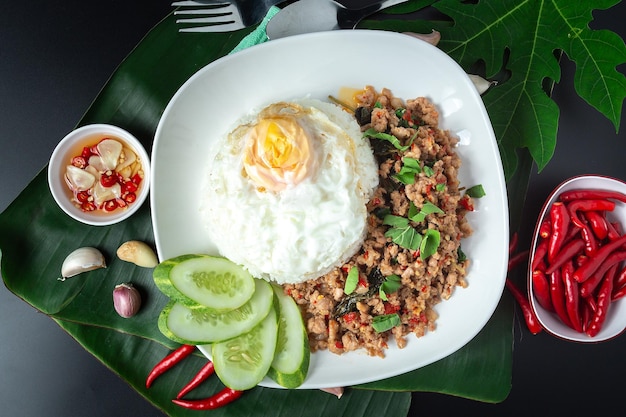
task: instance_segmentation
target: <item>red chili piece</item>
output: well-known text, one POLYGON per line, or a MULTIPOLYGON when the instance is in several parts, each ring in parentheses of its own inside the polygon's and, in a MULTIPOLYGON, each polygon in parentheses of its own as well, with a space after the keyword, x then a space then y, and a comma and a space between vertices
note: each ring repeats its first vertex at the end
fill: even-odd
POLYGON ((554 312, 554 308, 550 296, 550 289, 548 279, 543 271, 539 270, 534 270, 532 274, 532 278, 533 290, 534 295, 539 304, 545 309, 551 312, 554 312))
POLYGON ((584 248, 585 252, 588 256, 593 257, 597 251, 599 246, 593 233, 591 229, 587 224, 583 224, 582 228, 580 228, 580 232, 582 239, 584 242, 584 248))
POLYGON ((214 366, 212 362, 208 361, 198 372, 187 385, 185 385, 177 395, 176 398, 179 399, 183 397, 194 389, 198 386, 205 380, 214 373, 214 366))
POLYGON ((548 242, 548 247, 547 251, 549 263, 552 263, 564 242, 569 228, 570 218, 567 208, 563 203, 558 201, 553 203, 550 209, 550 217, 552 226, 552 230, 548 242))
POLYGON ((169 354, 163 359, 152 369, 147 378, 146 383, 146 388, 150 388, 151 385, 157 377, 161 375, 178 363, 183 359, 191 354, 195 350, 195 346, 191 345, 182 345, 169 354))
POLYGON ((511 257, 510 258, 508 264, 508 269, 509 271, 513 269, 528 259, 529 251, 530 250, 526 250, 516 254, 511 257))
POLYGON ((228 404, 237 399, 243 394, 243 392, 226 387, 223 390, 211 397, 199 400, 190 400, 172 399, 173 403, 182 407, 195 410, 208 410, 215 409, 228 404))
POLYGON ((623 267, 615 277, 614 285, 614 289, 619 289, 625 285, 626 285, 626 267, 623 267))
POLYGON ((532 334, 537 334, 543 330, 534 312, 530 306, 528 299, 510 279, 506 277, 506 286, 513 296, 519 305, 521 309, 527 326, 529 330, 532 334))
POLYGON ((578 211, 613 211, 615 207, 615 202, 609 200, 599 199, 593 200, 575 200, 568 203, 567 207, 572 223, 581 228, 583 224, 584 224, 578 215, 578 211))
POLYGON ((541 263, 545 258, 547 253, 548 245, 548 240, 541 240, 536 246, 532 264, 531 266, 533 270, 538 269, 541 263))
POLYGON ((574 239, 567 243, 556 256, 552 263, 548 267, 545 274, 550 274, 559 268, 564 264, 573 258, 573 256, 577 254, 582 250, 586 243, 579 239, 574 239))
POLYGON ((603 213, 604 212, 590 211, 584 214, 587 221, 597 239, 601 241, 608 237, 608 223, 603 213))
POLYGON ((585 189, 577 189, 563 192, 559 195, 559 199, 564 202, 576 200, 587 199, 614 199, 626 203, 626 194, 614 191, 601 190, 585 189))
POLYGON ((608 235, 607 234, 608 240, 612 241, 618 239, 621 235, 620 231, 617 229, 616 224, 607 221, 608 235))
POLYGON ((586 297, 591 295, 602 280, 605 275, 609 276, 613 281, 617 273, 619 264, 626 259, 626 251, 616 251, 611 254, 593 274, 590 278, 583 282, 580 287, 581 295, 586 297))
POLYGON ((551 227, 552 229, 551 223, 549 219, 546 219, 541 223, 539 231, 539 234, 541 238, 545 239, 549 237, 551 232, 551 227))
POLYGON ((519 240, 519 236, 517 232, 514 232, 512 236, 509 243, 509 255, 511 255, 516 251, 518 244, 519 240))
POLYGON ((611 298, 611 302, 614 302, 620 299, 626 295, 626 286, 622 287, 616 291, 614 291, 611 298))
POLYGON ((611 253, 625 244, 626 244, 626 234, 618 239, 603 246, 598 250, 594 257, 590 258, 587 262, 580 266, 574 273, 574 279, 579 282, 583 282, 591 276, 602 264, 611 253))
POLYGON ((613 279, 605 279, 602 283, 599 290, 596 303, 597 307, 586 331, 588 336, 593 337, 599 333, 605 320, 611 303, 613 283, 613 279))
POLYGON ((573 279, 572 275, 575 269, 572 260, 562 265, 561 274, 564 286, 566 311, 574 330, 582 333, 583 329, 579 306, 579 297, 580 299, 578 288, 579 284, 573 279))
POLYGON ((572 324, 567 313, 566 305, 564 284, 561 275, 561 270, 558 269, 548 275, 549 279, 551 300, 555 311, 557 315, 563 323, 573 328, 572 324))

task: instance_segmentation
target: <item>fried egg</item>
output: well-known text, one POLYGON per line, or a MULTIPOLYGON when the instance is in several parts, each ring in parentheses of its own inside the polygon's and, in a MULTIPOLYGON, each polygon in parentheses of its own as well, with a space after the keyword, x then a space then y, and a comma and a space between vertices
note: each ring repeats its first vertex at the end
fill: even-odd
POLYGON ((360 248, 366 232, 367 211, 366 205, 378 183, 378 168, 368 141, 363 139, 358 125, 352 116, 334 104, 311 99, 275 103, 236 122, 236 127, 216 144, 215 157, 210 160, 203 209, 209 234, 221 255, 246 268, 253 276, 281 283, 296 283, 319 277, 344 263, 360 248))

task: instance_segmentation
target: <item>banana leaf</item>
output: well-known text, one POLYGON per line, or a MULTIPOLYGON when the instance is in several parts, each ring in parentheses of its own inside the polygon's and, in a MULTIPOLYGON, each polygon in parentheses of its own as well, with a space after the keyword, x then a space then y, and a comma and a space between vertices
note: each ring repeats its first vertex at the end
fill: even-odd
MULTIPOLYGON (((47 187, 46 173, 44 168, 0 216, 0 270, 5 284, 14 294, 50 317, 79 343, 158 408, 172 416, 192 415, 190 411, 174 406, 171 401, 178 391, 197 371, 207 359, 197 353, 161 377, 150 390, 145 388, 145 378, 152 366, 178 345, 161 335, 157 327, 157 316, 168 299, 154 286, 150 270, 115 259, 115 251, 122 242, 133 239, 154 243, 148 202, 130 219, 114 226, 92 227, 78 223, 64 214, 55 203, 47 187), (96 246, 103 252, 108 262, 107 268, 59 281, 61 264, 68 253, 80 246, 96 246), (122 282, 133 282, 143 295, 142 311, 131 319, 122 319, 113 311, 111 293, 115 285, 122 282)), ((318 416, 323 415, 407 415, 412 391, 440 392, 487 402, 501 402, 508 395, 511 385, 514 307, 506 293, 489 323, 469 344, 454 354, 433 364, 403 375, 347 389, 346 394, 340 401, 316 390, 281 390, 258 387, 246 393, 242 400, 215 411, 214 415, 318 416)), ((230 52, 253 28, 232 33, 188 34, 182 35, 177 32, 173 15, 169 15, 150 32, 121 64, 78 124, 109 123, 125 128, 135 135, 150 153, 154 133, 164 108, 177 89, 197 70, 230 52)), ((533 159, 526 155, 520 159, 524 162, 508 185, 511 207, 522 207, 533 159)), ((207 396, 223 387, 217 378, 212 378, 193 394, 199 397, 207 396)), ((511 229, 516 231, 520 217, 518 212, 512 219, 511 229)))

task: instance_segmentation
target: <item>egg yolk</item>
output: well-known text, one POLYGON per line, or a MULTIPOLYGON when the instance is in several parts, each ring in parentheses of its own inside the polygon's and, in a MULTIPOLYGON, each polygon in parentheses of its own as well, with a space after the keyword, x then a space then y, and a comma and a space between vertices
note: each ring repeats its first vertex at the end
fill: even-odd
POLYGON ((311 175, 315 167, 315 159, 311 149, 311 140, 310 136, 294 117, 276 117, 272 118, 262 119, 250 129, 243 157, 243 165, 245 171, 259 189, 271 190, 276 192, 297 184, 311 175))

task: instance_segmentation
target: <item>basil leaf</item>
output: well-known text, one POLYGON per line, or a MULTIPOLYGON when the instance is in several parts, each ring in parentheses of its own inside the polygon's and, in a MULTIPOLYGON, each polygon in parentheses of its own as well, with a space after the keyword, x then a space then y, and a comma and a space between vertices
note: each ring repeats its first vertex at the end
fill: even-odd
POLYGON ((359 276, 359 271, 357 267, 353 266, 350 270, 346 279, 346 281, 344 287, 344 293, 347 295, 351 294, 356 288, 358 284, 359 276))
POLYGON ((404 184, 411 184, 415 183, 415 176, 421 172, 421 168, 418 160, 406 156, 403 160, 403 165, 401 169, 394 177, 404 184))
POLYGON ((458 263, 459 262, 464 262, 466 259, 467 261, 467 256, 462 250, 460 246, 459 247, 457 250, 458 263))
POLYGON ((385 233, 385 237, 390 237, 394 243, 398 244, 401 247, 412 250, 417 250, 419 247, 422 240, 422 237, 413 227, 407 226, 403 228, 391 228, 385 233))
POLYGON ((382 300, 387 301, 387 295, 396 292, 401 286, 401 278, 397 275, 394 274, 387 277, 379 289, 379 295, 382 300))
POLYGON ((419 211, 412 201, 409 208, 408 218, 413 221, 417 223, 423 222, 427 214, 437 213, 440 214, 445 213, 440 208, 430 202, 426 202, 419 211))
POLYGON ((372 322, 372 327, 375 331, 379 333, 387 331, 400 324, 400 318, 398 314, 394 313, 392 314, 382 315, 373 317, 372 322))
POLYGON ((473 198, 480 198, 486 195, 486 193, 483 188, 482 184, 478 184, 467 189, 465 193, 469 196, 473 198))
POLYGON ((429 177, 431 177, 434 173, 434 172, 433 168, 427 165, 425 165, 423 169, 424 173, 429 177))
POLYGON ((429 229, 424 232, 423 240, 421 240, 420 247, 420 257, 423 261, 436 252, 440 244, 440 232, 435 229, 429 229))
POLYGON ((446 186, 446 184, 444 183, 437 183, 435 187, 436 191, 441 192, 443 192, 445 190, 446 186))
POLYGON ((390 215, 386 215, 383 219, 383 224, 401 228, 407 227, 409 224, 409 220, 406 218, 400 216, 392 215, 388 214, 390 215))

